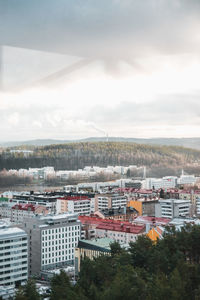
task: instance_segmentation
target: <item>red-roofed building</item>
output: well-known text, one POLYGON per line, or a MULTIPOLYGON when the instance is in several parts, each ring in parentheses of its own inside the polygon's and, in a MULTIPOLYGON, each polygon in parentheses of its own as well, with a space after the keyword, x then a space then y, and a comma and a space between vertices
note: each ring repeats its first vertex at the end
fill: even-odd
POLYGON ((11 209, 11 222, 22 223, 25 217, 32 217, 35 215, 41 214, 44 215, 48 214, 49 212, 48 208, 45 206, 29 204, 15 204, 11 209))
MULTIPOLYGON (((83 225, 82 228, 85 232, 85 237, 87 238, 98 237, 107 237, 117 241, 120 243, 129 243, 130 241, 134 241, 133 242, 137 239, 138 235, 140 235, 144 234, 145 230, 145 225, 140 225, 132 224, 128 222, 124 222, 117 220, 104 219, 93 217, 80 216, 79 219, 83 225)), ((84 232, 82 234, 84 236, 84 232)))

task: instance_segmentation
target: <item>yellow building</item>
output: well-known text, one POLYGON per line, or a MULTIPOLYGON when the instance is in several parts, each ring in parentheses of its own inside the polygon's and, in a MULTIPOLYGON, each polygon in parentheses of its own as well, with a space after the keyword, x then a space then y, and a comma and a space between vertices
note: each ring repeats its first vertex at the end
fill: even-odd
POLYGON ((150 230, 149 231, 147 234, 147 238, 148 237, 154 242, 155 242, 162 237, 163 230, 159 227, 158 226, 155 228, 153 228, 150 230))
POLYGON ((155 204, 158 203, 158 199, 149 199, 142 198, 135 200, 131 200, 129 201, 127 206, 130 207, 131 207, 138 211, 139 216, 145 215, 150 216, 155 216, 155 204))

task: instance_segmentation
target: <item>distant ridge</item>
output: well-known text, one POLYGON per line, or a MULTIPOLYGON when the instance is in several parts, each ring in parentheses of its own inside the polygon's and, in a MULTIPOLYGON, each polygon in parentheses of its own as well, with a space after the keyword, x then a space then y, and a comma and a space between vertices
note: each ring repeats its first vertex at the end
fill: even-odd
MULTIPOLYGON (((200 138, 151 138, 147 139, 143 138, 133 138, 113 137, 109 137, 109 141, 116 142, 131 142, 139 144, 154 145, 180 146, 196 149, 200 150, 200 138)), ((47 139, 39 139, 24 141, 12 142, 0 143, 1 148, 2 147, 16 147, 24 145, 31 146, 43 146, 55 144, 75 143, 82 142, 97 142, 106 141, 108 137, 92 137, 88 138, 75 140, 69 140, 47 139)))

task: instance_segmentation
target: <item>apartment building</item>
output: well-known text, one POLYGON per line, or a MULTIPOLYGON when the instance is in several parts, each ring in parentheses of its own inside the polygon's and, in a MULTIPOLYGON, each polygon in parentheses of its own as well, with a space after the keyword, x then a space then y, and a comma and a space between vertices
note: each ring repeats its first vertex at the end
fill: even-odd
POLYGON ((162 178, 162 188, 165 189, 175 188, 177 185, 177 183, 178 177, 174 176, 166 176, 162 178))
POLYGON ((164 199, 162 200, 158 200, 160 201, 156 204, 155 211, 155 216, 158 217, 170 218, 171 219, 177 217, 189 216, 190 212, 191 201, 190 200, 172 199, 164 199))
POLYGON ((141 235, 145 232, 145 228, 146 229, 144 225, 138 225, 127 222, 123 222, 117 221, 112 220, 112 222, 101 222, 96 228, 96 237, 100 238, 104 238, 107 237, 113 239, 113 240, 118 242, 121 244, 128 244, 131 242, 135 242, 139 235, 141 235))
POLYGON ((56 209, 57 213, 63 213, 65 212, 76 213, 80 215, 90 215, 91 211, 91 200, 88 196, 84 196, 80 195, 78 196, 69 196, 58 198, 57 201, 56 209))
POLYGON ((122 193, 105 193, 103 194, 96 194, 95 197, 95 211, 99 211, 107 209, 114 209, 126 207, 127 203, 127 197, 122 193))
POLYGON ((93 214, 103 219, 111 219, 125 221, 133 221, 138 214, 137 210, 131 207, 125 207, 121 208, 113 209, 109 209, 98 211, 97 211, 93 214))
POLYGON ((12 201, 13 204, 29 204, 45 206, 49 209, 49 212, 54 213, 56 212, 56 202, 60 195, 56 193, 37 193, 29 192, 26 192, 22 193, 14 194, 12 199, 9 201, 12 201))
POLYGON ((133 224, 129 222, 126 222, 118 220, 103 219, 95 217, 79 216, 79 220, 81 221, 82 225, 82 230, 85 231, 85 234, 82 233, 82 237, 86 236, 86 239, 90 239, 90 231, 93 230, 93 237, 91 238, 103 238, 107 237, 112 239, 120 243, 125 244, 129 243, 130 241, 134 241, 133 242, 137 239, 138 235, 143 234, 145 231, 145 226, 143 225, 133 224))
POLYGON ((29 257, 29 275, 33 275, 38 274, 42 271, 54 269, 59 267, 60 268, 73 263, 74 259, 74 250, 77 245, 80 238, 81 224, 78 218, 77 214, 66 214, 53 215, 41 216, 37 216, 30 218, 25 218, 22 228, 27 232, 29 243, 28 247, 29 257))
POLYGON ((155 206, 157 202, 158 204, 158 198, 154 197, 156 198, 140 198, 136 200, 130 200, 127 205, 129 206, 127 207, 133 208, 137 211, 139 216, 155 216, 155 206))
POLYGON ((1 221, 0 228, 0 286, 7 285, 15 285, 17 286, 27 281, 28 277, 28 252, 27 235, 24 230, 17 228, 6 227, 1 221))
POLYGON ((49 211, 48 207, 39 205, 27 204, 15 204, 11 209, 11 222, 18 223, 22 223, 24 220, 24 218, 31 217, 32 217, 39 214, 44 215, 48 214, 49 212, 49 211))
POLYGON ((178 180, 178 184, 181 185, 194 185, 197 179, 194 175, 188 175, 182 174, 178 180))

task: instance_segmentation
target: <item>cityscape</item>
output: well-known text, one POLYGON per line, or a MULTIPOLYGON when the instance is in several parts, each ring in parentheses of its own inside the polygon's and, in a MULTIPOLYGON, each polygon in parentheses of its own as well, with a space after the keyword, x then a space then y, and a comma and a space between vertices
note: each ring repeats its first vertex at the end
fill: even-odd
POLYGON ((0 0, 0 300, 200 300, 200 59, 200 0, 84 0, 0 0))
POLYGON ((112 242, 117 242, 122 248, 127 249, 130 242, 136 242, 139 236, 146 236, 153 242, 162 239, 169 226, 179 230, 187 224, 194 225, 200 225, 200 178, 193 175, 184 174, 184 169, 179 177, 173 176, 168 176, 161 178, 146 178, 146 167, 128 166, 110 166, 106 168, 86 166, 83 170, 73 171, 55 171, 54 167, 34 168, 15 170, 8 170, 8 173, 23 177, 25 175, 40 180, 50 176, 63 176, 67 177, 71 174, 81 176, 82 180, 91 178, 98 173, 116 173, 120 175, 119 179, 101 182, 82 182, 75 185, 66 185, 56 190, 36 191, 18 191, 10 190, 0 193, 0 214, 1 220, 0 239, 2 247, 1 256, 1 271, 0 280, 3 287, 0 294, 12 297, 15 293, 15 287, 26 283, 31 276, 36 279, 38 290, 41 295, 46 295, 50 289, 50 283, 53 275, 62 270, 66 272, 72 282, 76 281, 81 267, 81 260, 83 256, 91 259, 104 255, 110 255, 112 242), (142 169, 142 178, 124 178, 129 169, 142 169))

